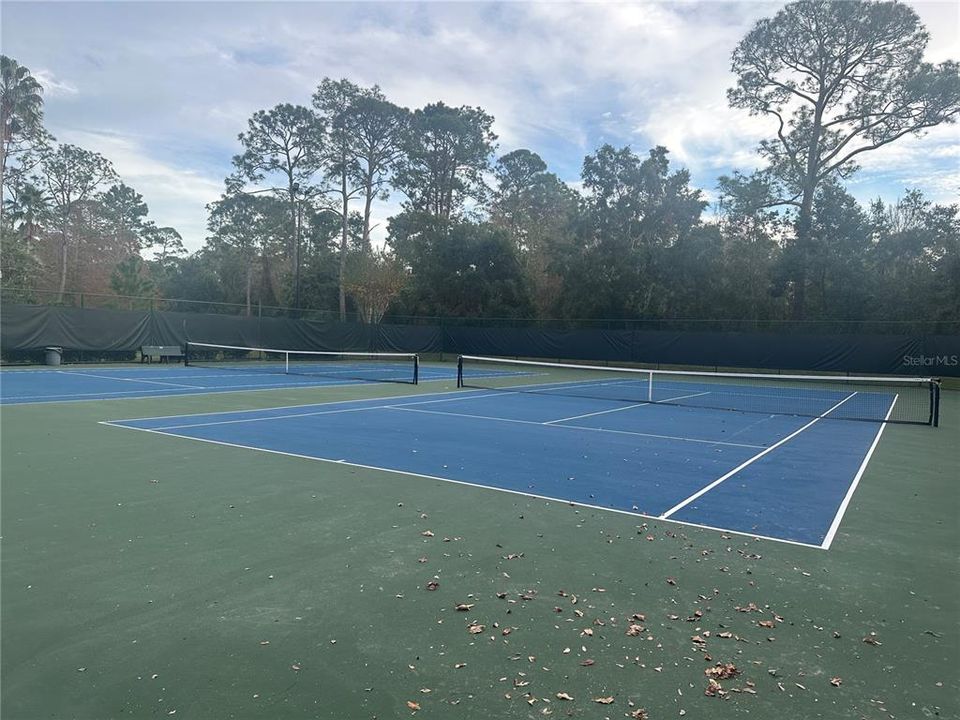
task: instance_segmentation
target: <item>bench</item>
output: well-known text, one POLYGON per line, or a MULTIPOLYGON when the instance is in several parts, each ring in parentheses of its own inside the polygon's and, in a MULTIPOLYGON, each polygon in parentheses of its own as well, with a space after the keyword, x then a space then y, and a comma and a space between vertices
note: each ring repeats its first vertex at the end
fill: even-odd
POLYGON ((171 346, 141 346, 141 362, 151 363, 155 357, 160 362, 169 362, 170 358, 175 358, 179 361, 183 356, 183 352, 181 347, 177 345, 171 346))

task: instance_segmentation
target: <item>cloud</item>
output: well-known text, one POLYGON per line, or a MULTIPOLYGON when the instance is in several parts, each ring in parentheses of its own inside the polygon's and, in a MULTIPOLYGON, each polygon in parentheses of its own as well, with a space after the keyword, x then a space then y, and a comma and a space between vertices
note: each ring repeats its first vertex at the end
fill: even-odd
MULTIPOLYGON (((749 171, 761 163, 754 151, 759 139, 772 135, 771 121, 728 108, 724 91, 734 83, 729 67, 731 50, 759 18, 772 16, 784 3, 751 2, 273 3, 11 3, 5 5, 5 51, 35 71, 47 89, 45 116, 51 133, 103 152, 147 200, 158 222, 177 226, 195 249, 204 238, 205 203, 216 198, 238 147, 236 138, 253 112, 284 102, 306 104, 322 77, 347 78, 362 86, 379 85, 391 100, 412 109, 433 102, 481 107, 494 116, 500 155, 523 146, 537 152, 562 179, 576 184, 584 156, 605 142, 631 146, 641 155, 654 145, 666 145, 675 164, 688 166, 698 187, 713 189, 718 176, 737 168, 749 171)), ((939 129, 920 141, 906 141, 864 158, 854 186, 898 195, 907 181, 929 179, 930 193, 955 191, 959 138, 939 129)), ((931 33, 931 60, 954 56, 958 36, 953 3, 914 3, 931 33)), ((374 208, 382 229, 403 198, 399 194, 374 208)))
POLYGON ((76 95, 79 91, 77 87, 67 81, 63 80, 57 79, 52 71, 42 68, 31 70, 31 73, 43 88, 46 99, 76 95))

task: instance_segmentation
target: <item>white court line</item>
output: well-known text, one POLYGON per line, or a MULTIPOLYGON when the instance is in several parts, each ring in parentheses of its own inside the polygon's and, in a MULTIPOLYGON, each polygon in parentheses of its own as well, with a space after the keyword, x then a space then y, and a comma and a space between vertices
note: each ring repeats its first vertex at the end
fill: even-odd
MULTIPOLYGON (((191 413, 182 413, 164 416, 152 416, 111 420, 106 422, 116 423, 131 422, 146 420, 157 420, 186 417, 226 415, 312 407, 386 401, 411 397, 423 397, 456 395, 461 396, 450 400, 468 399, 475 397, 488 397, 497 395, 501 393, 491 393, 477 396, 471 394, 479 391, 459 389, 419 395, 415 394, 403 395, 384 396, 362 399, 333 400, 284 406, 272 406, 268 408, 256 408, 232 410, 210 411, 191 413)), ((310 387, 353 387, 353 384, 345 385, 319 385, 311 384, 310 387)), ((447 380, 455 380, 455 378, 441 378, 447 380)), ((426 403, 439 401, 420 401, 426 403)), ((168 397, 178 397, 182 395, 174 395, 168 397)), ((197 394, 187 394, 192 396, 197 394)))
POLYGON ((676 512, 735 475, 753 463, 787 442, 818 422, 827 415, 855 396, 858 392, 854 392, 832 407, 822 415, 814 419, 782 439, 746 461, 674 506, 660 516, 663 519, 667 519, 676 512))
POLYGON ((554 502, 558 502, 577 507, 615 513, 631 517, 662 521, 676 525, 711 530, 753 539, 760 539, 821 550, 820 546, 797 541, 756 534, 659 517, 643 513, 579 502, 532 493, 484 485, 467 481, 397 469, 356 463, 341 459, 324 458, 258 447, 165 432, 139 427, 122 425, 107 421, 101 421, 97 424, 129 430, 133 430, 228 447, 255 451, 307 460, 348 466, 443 482, 497 492, 554 502))
MULTIPOLYGON (((721 445, 756 449, 764 446, 683 437, 570 425, 550 425, 549 423, 497 417, 417 409, 408 406, 450 401, 452 399, 438 400, 344 408, 329 410, 287 414, 196 423, 185 423, 155 427, 150 429, 160 431, 188 428, 195 428, 291 419, 372 410, 399 410, 429 414, 542 426, 558 427, 565 429, 612 433, 713 445, 721 445)), ((127 420, 111 421, 111 423, 126 426, 127 420)), ((260 409, 260 412, 269 412, 275 408, 260 409)))
POLYGON ((821 546, 825 550, 830 548, 843 517, 871 458, 878 444, 899 396, 896 394, 887 413, 852 482, 834 518, 821 546))
MULTIPOLYGON (((409 403, 400 403, 392 405, 366 405, 362 407, 353 407, 330 410, 265 416, 261 417, 226 420, 203 423, 190 423, 156 427, 157 430, 172 429, 184 427, 202 427, 267 421, 360 411, 361 410, 384 409, 409 405, 429 404, 443 402, 458 401, 466 398, 459 397, 439 400, 417 401, 409 403)), ((298 406, 289 406, 290 409, 300 407, 310 407, 334 404, 353 404, 363 402, 374 402, 374 398, 369 400, 348 400, 298 406)), ((210 415, 228 414, 244 412, 269 412, 279 409, 289 409, 282 408, 264 408, 252 410, 234 411, 221 411, 210 415)), ((146 420, 200 416, 208 413, 198 413, 191 415, 179 415, 151 418, 140 418, 146 420)), ((489 395, 470 396, 473 398, 495 396, 496 393, 489 395)), ((131 420, 118 420, 117 422, 131 422, 131 420)), ((381 398, 387 401, 392 398, 381 398)), ((395 396, 401 398, 405 396, 395 396)))
POLYGON ((382 409, 392 409, 410 412, 477 419, 571 430, 578 430, 636 436, 712 445, 721 445, 757 449, 765 446, 758 445, 733 443, 722 441, 655 434, 632 431, 618 430, 572 425, 557 425, 547 422, 543 422, 470 414, 417 409, 399 405, 385 405, 382 409))
POLYGON ((152 384, 162 385, 174 387, 200 389, 204 386, 165 382, 154 380, 150 380, 130 378, 121 378, 112 376, 74 371, 62 371, 58 371, 58 373, 70 376, 80 376, 108 380, 128 382, 152 384))
POLYGON ((623 407, 563 418, 542 423, 548 425, 565 422, 571 420, 579 419, 617 412, 639 407, 661 403, 666 403, 678 400, 710 394, 709 392, 701 392, 692 394, 679 396, 657 401, 649 401, 623 407))

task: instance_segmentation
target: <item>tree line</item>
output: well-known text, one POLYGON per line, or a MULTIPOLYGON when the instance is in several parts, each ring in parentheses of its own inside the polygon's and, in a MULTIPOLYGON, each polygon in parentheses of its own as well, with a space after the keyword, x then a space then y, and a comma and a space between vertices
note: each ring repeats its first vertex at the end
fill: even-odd
POLYGON ((642 151, 605 144, 584 158, 577 190, 559 178, 534 150, 519 149, 499 155, 493 117, 481 108, 434 102, 412 111, 392 103, 380 89, 324 77, 307 104, 283 103, 250 116, 220 198, 209 205, 204 247, 188 255, 177 230, 155 224, 141 195, 119 178, 107 158, 74 145, 60 144, 43 128, 42 87, 26 68, 6 56, 0 58, 2 285, 28 298, 33 290, 85 291, 240 303, 251 313, 260 305, 328 310, 376 323, 386 315, 534 318, 656 319, 661 318, 960 320, 960 205, 936 205, 915 188, 894 202, 858 203, 843 185, 857 172, 859 156, 955 119, 960 112, 960 76, 955 60, 933 65, 922 60, 929 36, 912 9, 895 3, 800 1, 758 22, 731 53, 736 85, 727 92, 731 106, 771 119, 772 133, 758 148, 758 170, 718 177, 713 207, 685 169, 673 167, 667 147, 642 151), (402 209, 377 229, 375 207, 392 196, 402 209))

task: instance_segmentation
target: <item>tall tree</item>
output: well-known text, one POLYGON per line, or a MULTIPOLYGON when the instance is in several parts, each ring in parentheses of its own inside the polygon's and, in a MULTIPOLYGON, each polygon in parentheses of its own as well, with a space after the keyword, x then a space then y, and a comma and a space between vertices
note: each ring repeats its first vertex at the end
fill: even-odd
POLYGON ((281 104, 269 110, 257 111, 248 122, 248 130, 238 136, 245 151, 233 159, 238 175, 237 180, 246 180, 257 183, 279 177, 282 184, 277 190, 285 196, 289 221, 288 257, 291 261, 291 271, 295 277, 295 291, 294 304, 299 307, 300 237, 301 201, 311 190, 311 184, 322 163, 324 130, 322 122, 311 109, 299 105, 281 104))
POLYGON ((154 252, 154 260, 162 267, 175 258, 181 257, 187 253, 182 237, 174 227, 160 227, 150 224, 146 230, 146 243, 154 252))
POLYGON ((498 185, 490 206, 490 219, 493 224, 504 229, 515 243, 538 315, 544 318, 553 312, 562 292, 563 278, 558 269, 562 258, 573 250, 575 226, 578 218, 579 196, 547 169, 546 163, 535 153, 521 148, 500 158, 493 169, 498 185))
POLYGON ((388 243, 401 266, 409 269, 409 281, 402 294, 406 310, 412 314, 478 317, 529 317, 533 312, 516 249, 506 233, 489 223, 442 219, 426 213, 416 214, 404 213, 390 219, 388 243))
POLYGON ((713 269, 716 292, 713 309, 706 316, 718 317, 721 313, 725 317, 756 321, 784 319, 784 297, 783 288, 775 284, 774 279, 781 264, 781 239, 788 230, 789 218, 777 210, 771 199, 769 184, 756 177, 735 173, 731 176, 721 176, 718 183, 720 194, 717 209, 721 248, 719 265, 713 269))
POLYGON ((362 242, 365 248, 370 248, 372 203, 376 199, 386 199, 388 175, 402 155, 404 138, 409 122, 410 112, 387 101, 380 92, 379 88, 375 87, 370 91, 360 96, 354 102, 353 109, 348 118, 352 152, 355 160, 364 198, 362 242))
POLYGON ((242 296, 229 296, 229 301, 244 300, 247 316, 252 313, 254 287, 258 287, 259 300, 272 304, 276 297, 274 286, 273 263, 283 245, 286 226, 283 200, 271 197, 235 194, 225 196, 208 207, 208 229, 210 233, 207 244, 208 257, 217 265, 221 283, 228 288, 242 288, 242 296))
POLYGON ((122 182, 109 188, 100 199, 104 219, 113 245, 127 255, 138 253, 146 242, 148 207, 142 196, 133 189, 122 182))
POLYGON ((480 108, 468 107, 453 108, 439 102, 414 111, 407 134, 404 154, 397 164, 393 183, 408 197, 408 211, 425 212, 445 220, 457 217, 468 199, 480 204, 487 199, 488 189, 484 181, 484 174, 490 169, 490 156, 494 150, 497 137, 492 130, 493 118, 480 108))
POLYGON ((345 285, 347 256, 349 240, 350 201, 362 192, 359 164, 352 147, 351 119, 355 111, 355 104, 363 92, 359 87, 345 79, 337 81, 325 78, 312 96, 314 106, 324 121, 328 132, 323 165, 326 176, 334 185, 332 193, 339 196, 339 211, 341 224, 338 295, 340 319, 346 321, 346 289, 345 285))
POLYGON ((100 187, 115 180, 116 176, 111 163, 100 154, 69 144, 63 144, 45 151, 42 159, 43 179, 46 194, 51 198, 58 241, 58 250, 60 269, 57 302, 61 302, 66 288, 69 250, 73 238, 73 226, 77 214, 83 204, 89 201, 100 187))
POLYGON ((583 216, 579 224, 582 251, 568 258, 563 304, 566 315, 617 318, 658 317, 667 311, 670 294, 664 270, 667 249, 682 241, 700 226, 702 210, 707 206, 699 190, 691 186, 689 173, 685 170, 670 172, 668 152, 663 146, 652 149, 646 158, 639 158, 629 147, 618 149, 605 145, 584 160, 582 176, 585 190, 583 216))
POLYGON ((872 238, 871 252, 867 258, 877 316, 888 319, 956 320, 960 315, 960 205, 933 205, 919 191, 913 190, 894 203, 886 204, 878 200, 871 205, 868 225, 872 238))
POLYGON ((805 312, 814 199, 818 189, 827 179, 849 177, 856 169, 856 157, 942 123, 953 122, 960 111, 960 76, 957 62, 948 61, 936 66, 922 61, 928 37, 915 12, 906 5, 889 2, 802 0, 788 5, 771 18, 760 20, 735 49, 731 62, 738 84, 727 92, 730 105, 776 120, 776 138, 761 142, 760 152, 770 164, 761 176, 774 186, 774 201, 796 207, 795 240, 797 260, 793 279, 793 316, 799 320, 805 312))
POLYGON ((7 214, 0 222, 0 276, 5 290, 16 289, 19 299, 30 300, 42 267, 38 254, 39 241, 49 220, 50 212, 48 200, 40 189, 28 183, 16 185, 14 195, 6 200, 7 214))
POLYGON ((26 67, 19 65, 17 61, 5 55, 0 55, 0 219, 2 219, 4 190, 7 184, 7 170, 10 157, 15 154, 24 152, 37 139, 42 136, 42 87, 26 67))

